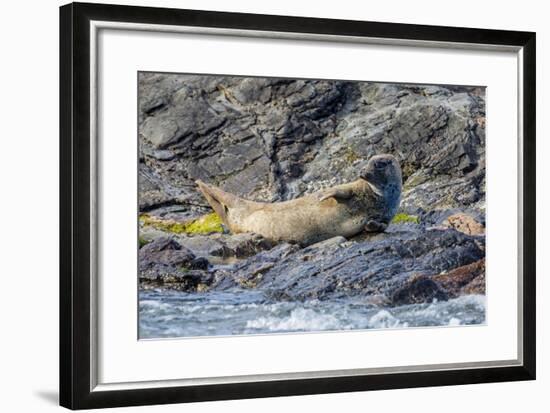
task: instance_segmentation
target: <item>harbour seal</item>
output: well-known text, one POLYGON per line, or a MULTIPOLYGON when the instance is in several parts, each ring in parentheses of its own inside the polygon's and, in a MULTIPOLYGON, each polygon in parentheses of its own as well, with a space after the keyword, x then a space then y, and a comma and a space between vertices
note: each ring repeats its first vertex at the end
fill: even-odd
POLYGON ((365 230, 369 232, 381 232, 385 230, 399 207, 402 185, 401 167, 395 157, 386 154, 373 156, 360 172, 358 179, 352 182, 336 186, 289 201, 271 203, 246 200, 200 181, 196 181, 198 188, 229 230, 234 233, 249 232, 260 234, 265 238, 276 242, 283 241, 300 244, 306 246, 336 236, 351 237, 365 230))

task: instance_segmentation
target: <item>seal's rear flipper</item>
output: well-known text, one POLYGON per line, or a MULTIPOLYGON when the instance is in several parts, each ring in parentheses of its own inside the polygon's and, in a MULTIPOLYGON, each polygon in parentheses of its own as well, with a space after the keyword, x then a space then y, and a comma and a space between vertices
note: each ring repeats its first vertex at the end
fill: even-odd
POLYGON ((208 185, 201 181, 197 179, 196 183, 204 196, 210 205, 214 210, 220 217, 225 225, 229 227, 227 216, 228 210, 235 205, 239 198, 232 194, 226 192, 214 186, 208 185))

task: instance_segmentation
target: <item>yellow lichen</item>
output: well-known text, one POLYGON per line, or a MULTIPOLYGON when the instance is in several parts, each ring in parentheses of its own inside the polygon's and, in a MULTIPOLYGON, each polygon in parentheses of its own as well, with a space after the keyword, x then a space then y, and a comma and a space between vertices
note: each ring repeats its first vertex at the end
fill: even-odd
POLYGON ((392 223, 396 224, 403 223, 411 223, 418 224, 420 221, 418 217, 416 216, 410 215, 403 213, 397 213, 392 220, 392 223))
POLYGON ((188 223, 184 231, 191 234, 202 234, 214 232, 223 232, 222 221, 218 214, 212 213, 203 216, 199 218, 188 223))
POLYGON ((352 164, 359 159, 360 159, 360 157, 352 148, 348 147, 345 151, 343 155, 346 162, 350 165, 352 164))
POLYGON ((149 226, 162 231, 180 234, 206 234, 216 232, 222 233, 223 231, 221 218, 215 213, 211 213, 200 217, 196 219, 182 222, 170 219, 163 219, 146 214, 141 214, 139 218, 140 222, 145 226, 149 226))

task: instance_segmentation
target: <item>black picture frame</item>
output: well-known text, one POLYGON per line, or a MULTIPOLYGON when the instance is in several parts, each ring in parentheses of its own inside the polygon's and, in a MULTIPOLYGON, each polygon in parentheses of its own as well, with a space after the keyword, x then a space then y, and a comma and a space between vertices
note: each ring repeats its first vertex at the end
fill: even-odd
POLYGON ((73 3, 60 7, 60 405, 72 409, 76 409, 252 398, 450 385, 535 379, 536 342, 535 321, 536 296, 535 287, 536 222, 535 213, 536 194, 535 183, 535 112, 536 90, 535 77, 536 33, 526 32, 309 18, 96 4, 73 3), (523 256, 522 281, 523 301, 521 345, 523 349, 523 364, 519 366, 375 374, 287 380, 105 391, 91 391, 91 365, 90 240, 92 220, 90 214, 91 189, 90 170, 90 24, 92 20, 269 31, 443 42, 511 46, 522 49, 523 100, 522 104, 523 164, 522 234, 523 256))

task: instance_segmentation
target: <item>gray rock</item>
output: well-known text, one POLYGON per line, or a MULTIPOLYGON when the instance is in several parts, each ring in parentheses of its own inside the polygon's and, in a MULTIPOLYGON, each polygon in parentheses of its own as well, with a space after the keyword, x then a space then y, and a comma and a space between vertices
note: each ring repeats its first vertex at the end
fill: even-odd
POLYGON ((155 279, 161 277, 174 276, 179 276, 181 273, 191 269, 204 270, 208 268, 209 262, 204 258, 198 258, 188 249, 182 246, 172 238, 166 237, 160 237, 148 243, 139 249, 139 266, 140 278, 145 279, 155 279))
POLYGON ((166 288, 186 291, 225 290, 238 288, 253 289, 263 293, 268 300, 281 300, 338 299, 352 296, 361 297, 367 302, 382 302, 386 305, 398 305, 429 302, 443 300, 463 294, 484 291, 484 237, 464 234, 453 229, 428 230, 424 225, 391 225, 387 233, 363 236, 352 240, 336 237, 302 249, 296 245, 284 243, 259 252, 253 236, 243 233, 240 242, 233 236, 222 235, 190 237, 182 241, 185 247, 172 239, 160 238, 140 249, 140 283, 142 288, 166 288), (211 266, 205 256, 238 257, 242 258, 211 266), (243 254, 237 249, 244 244, 252 247, 243 254), (234 250, 230 249, 232 239, 234 250))
POLYGON ((197 256, 208 258, 212 262, 223 263, 225 259, 236 258, 240 259, 246 258, 273 247, 273 243, 256 234, 247 233, 235 234, 224 234, 216 233, 208 235, 179 236, 178 241, 181 245, 193 252, 197 256))
POLYGON ((395 305, 416 304, 420 303, 433 302, 434 300, 445 301, 450 297, 448 295, 436 282, 429 278, 425 277, 418 278, 414 278, 395 290, 392 294, 390 301, 395 305))
POLYGON ((355 179, 359 168, 374 154, 384 152, 393 154, 400 160, 404 176, 402 210, 408 213, 453 208, 481 210, 485 199, 485 103, 483 89, 468 87, 402 85, 362 82, 276 79, 141 73, 139 77, 140 109, 139 119, 141 170, 146 170, 158 189, 140 192, 140 207, 148 209, 165 204, 191 205, 201 201, 193 186, 194 180, 201 179, 248 198, 268 201, 287 200, 324 187, 355 179))
POLYGON ((429 303, 433 298, 444 299, 447 294, 431 282, 423 296, 418 296, 419 285, 409 285, 407 291, 402 289, 412 277, 421 275, 431 277, 446 271, 472 263, 484 257, 484 237, 470 236, 454 230, 427 230, 420 228, 416 230, 395 230, 391 233, 360 240, 349 245, 337 239, 329 240, 303 249, 287 244, 282 244, 266 252, 262 252, 228 268, 215 271, 213 288, 225 289, 237 286, 260 289, 273 299, 299 300, 336 298, 351 296, 385 296, 391 302, 402 303, 423 300, 429 303))
POLYGON ((211 279, 208 277, 208 273, 202 271, 192 270, 182 272, 165 272, 157 274, 153 277, 149 272, 140 277, 140 289, 166 289, 189 292, 194 292, 201 291, 207 284, 211 283, 211 279))

